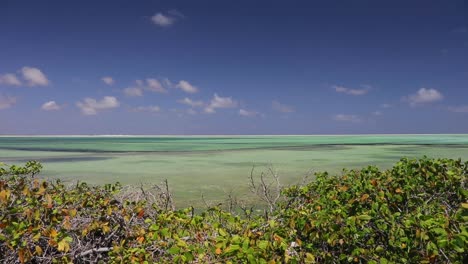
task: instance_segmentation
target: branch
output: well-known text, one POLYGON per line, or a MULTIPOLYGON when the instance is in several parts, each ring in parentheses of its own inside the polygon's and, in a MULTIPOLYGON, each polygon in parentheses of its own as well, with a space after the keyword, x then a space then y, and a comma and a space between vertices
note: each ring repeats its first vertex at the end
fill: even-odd
POLYGON ((99 253, 108 252, 114 249, 112 248, 114 247, 101 247, 103 248, 92 249, 85 251, 79 254, 78 257, 83 257, 90 254, 95 253, 99 253))

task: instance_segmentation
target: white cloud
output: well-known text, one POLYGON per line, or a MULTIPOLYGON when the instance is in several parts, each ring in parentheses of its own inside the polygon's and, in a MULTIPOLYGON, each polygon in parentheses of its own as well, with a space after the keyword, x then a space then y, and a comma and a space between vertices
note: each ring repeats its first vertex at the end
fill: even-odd
POLYGON ((213 98, 209 106, 212 108, 233 108, 237 106, 237 102, 235 101, 230 97, 223 97, 219 96, 215 93, 213 98))
POLYGON ((45 103, 41 106, 41 109, 47 111, 51 111, 60 110, 61 108, 60 104, 59 106, 55 101, 49 101, 45 103))
POLYGON ((366 85, 362 86, 365 88, 361 89, 352 89, 341 86, 338 86, 336 85, 332 87, 334 88, 336 92, 345 94, 358 96, 359 95, 364 95, 368 93, 370 89, 370 86, 366 85))
POLYGON ((357 123, 362 122, 361 118, 360 117, 356 115, 338 114, 336 115, 334 115, 333 118, 336 121, 344 122, 348 122, 357 123))
POLYGON ((152 15, 151 19, 153 22, 155 24, 162 27, 167 27, 171 25, 175 22, 175 18, 172 17, 168 15, 164 15, 163 13, 159 12, 160 13, 156 13, 153 17, 152 15))
POLYGON ((0 85, 4 84, 5 85, 15 86, 19 86, 22 84, 20 80, 17 78, 15 74, 9 73, 5 73, 7 74, 0 75, 0 85))
POLYGON ((81 109, 82 114, 87 115, 96 115, 99 110, 111 109, 114 108, 119 107, 120 104, 116 97, 110 96, 105 96, 104 98, 99 101, 93 98, 85 98, 82 103, 81 101, 80 101, 75 104, 81 109))
POLYGON ((215 109, 209 106, 207 106, 206 108, 205 106, 204 112, 209 114, 217 112, 215 110, 215 109))
POLYGON ((239 115, 247 117, 254 117, 258 115, 259 115, 259 113, 255 111, 249 111, 245 109, 240 109, 239 111, 239 115))
POLYGON ((187 81, 183 80, 181 80, 175 87, 180 89, 184 91, 185 92, 190 93, 194 93, 198 92, 198 88, 192 85, 187 81))
POLYGON ((109 85, 113 85, 115 82, 115 81, 112 77, 108 76, 104 76, 106 77, 102 77, 101 79, 105 84, 109 85))
POLYGON ((186 98, 176 101, 182 104, 188 105, 192 107, 200 107, 204 105, 203 101, 195 101, 191 99, 186 97, 186 98))
POLYGON ((47 86, 49 83, 49 81, 45 75, 40 69, 32 67, 23 67, 21 70, 22 77, 26 80, 29 86, 47 86))
POLYGON ((166 13, 160 12, 157 13, 151 17, 151 21, 156 25, 162 27, 168 27, 174 24, 178 19, 183 18, 184 18, 184 15, 180 12, 176 10, 171 10, 166 13))
POLYGON ((145 90, 151 91, 153 92, 166 93, 167 91, 164 87, 159 80, 152 78, 147 78, 145 81, 141 80, 135 80, 136 87, 131 87, 124 89, 124 93, 128 96, 143 96, 144 89, 145 90))
POLYGON ((371 113, 373 114, 371 115, 377 116, 381 116, 383 113, 380 111, 375 111, 371 113))
POLYGON ((143 90, 141 88, 137 87, 127 87, 129 88, 125 88, 123 91, 126 96, 135 97, 139 96, 143 96, 143 90))
POLYGON ((205 113, 215 113, 217 108, 232 108, 237 107, 237 102, 230 97, 221 97, 219 96, 215 93, 209 104, 209 105, 206 106, 204 110, 205 113))
POLYGON ((468 105, 463 105, 461 106, 452 106, 448 108, 449 111, 457 113, 468 113, 468 105))
POLYGON ((422 88, 418 90, 416 94, 409 95, 402 98, 403 101, 408 101, 411 106, 415 106, 421 104, 430 103, 438 101, 440 101, 443 99, 443 95, 438 91, 434 89, 430 89, 422 88))
POLYGON ((147 86, 148 86, 147 89, 154 92, 164 93, 168 92, 167 91, 163 86, 159 80, 152 78, 148 78, 147 80, 146 78, 147 86))
POLYGON ((174 88, 174 84, 167 78, 163 79, 163 82, 165 86, 170 88, 174 88))
POLYGON ((13 97, 5 95, 0 94, 0 110, 9 108, 14 105, 17 101, 16 97, 13 97))
POLYGON ((141 106, 131 109, 135 112, 159 112, 161 110, 159 106, 141 106))
POLYGON ((272 108, 276 111, 284 113, 290 113, 295 112, 295 109, 291 106, 286 105, 281 103, 277 101, 272 101, 272 108))

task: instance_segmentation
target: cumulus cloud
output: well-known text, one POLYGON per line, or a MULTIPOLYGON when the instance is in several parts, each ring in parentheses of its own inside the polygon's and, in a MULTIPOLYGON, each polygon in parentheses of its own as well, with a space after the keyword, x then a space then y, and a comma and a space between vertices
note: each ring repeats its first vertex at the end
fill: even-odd
POLYGON ((167 78, 163 79, 163 82, 165 86, 170 88, 174 88, 174 84, 167 78))
POLYGON ((116 97, 110 96, 105 96, 102 100, 97 100, 93 98, 86 98, 82 101, 80 101, 76 103, 77 107, 81 109, 82 114, 87 115, 96 115, 99 110, 102 110, 115 108, 119 107, 120 104, 116 97))
POLYGON ((16 104, 17 100, 16 97, 9 96, 0 94, 0 110, 9 108, 15 104, 16 104))
POLYGON ((29 86, 46 86, 50 83, 46 76, 40 69, 32 67, 23 67, 20 71, 24 80, 26 81, 29 86))
POLYGON ((145 80, 135 80, 135 86, 127 88, 126 88, 122 91, 128 96, 143 96, 144 89, 145 90, 153 92, 166 93, 167 91, 160 81, 154 78, 148 78, 145 80))
POLYGON ((193 107, 200 107, 204 105, 203 101, 195 101, 191 99, 186 97, 186 98, 179 100, 177 102, 193 107))
POLYGON ((272 108, 276 111, 284 113, 290 113, 295 112, 295 109, 291 106, 286 105, 281 103, 277 101, 272 101, 272 108))
POLYGON ((457 113, 468 113, 468 105, 463 105, 461 106, 452 106, 448 108, 449 111, 457 113))
POLYGON ((204 112, 209 114, 217 112, 215 110, 215 109, 208 106, 209 107, 205 107, 204 112))
POLYGON ((19 80, 15 74, 9 73, 5 73, 7 74, 0 75, 0 85, 18 86, 22 85, 21 81, 19 80))
POLYGON ((215 93, 209 104, 204 108, 205 113, 215 113, 217 108, 232 108, 237 107, 237 102, 230 97, 223 97, 219 96, 215 93))
POLYGON ((191 85, 188 81, 182 80, 174 87, 181 89, 185 92, 190 93, 194 93, 198 92, 198 88, 195 86, 191 85))
POLYGON ((141 106, 131 109, 135 112, 159 112, 161 110, 159 106, 153 105, 155 106, 141 106))
POLYGON ((147 80, 146 78, 147 88, 149 90, 155 92, 164 93, 168 91, 163 87, 163 86, 159 80, 152 78, 148 78, 147 80))
POLYGON ((435 102, 440 101, 444 98, 442 94, 438 91, 435 89, 430 89, 422 88, 418 90, 416 94, 414 94, 407 96, 403 97, 402 100, 407 102, 412 106, 414 106, 422 104, 435 102))
POLYGON ((53 111, 60 110, 61 108, 60 104, 59 106, 55 101, 49 101, 45 103, 41 106, 41 108, 42 110, 47 111, 53 111))
POLYGON ((151 17, 152 22, 157 25, 163 27, 167 27, 171 25, 175 22, 175 19, 172 17, 168 15, 164 15, 164 14, 160 12, 158 13, 157 13, 151 17))
POLYGON ((143 96, 143 90, 141 88, 137 87, 127 87, 129 88, 125 88, 123 91, 126 96, 135 97, 139 96, 143 96))
POLYGON ((112 77, 108 76, 104 76, 106 77, 102 77, 101 79, 105 84, 109 85, 113 85, 115 82, 115 81, 112 77))
POLYGON ((348 122, 357 123, 362 122, 362 120, 359 116, 355 115, 339 114, 335 115, 334 114, 333 119, 336 121, 344 122, 348 122))
POLYGON ((258 115, 259 115, 259 113, 255 111, 251 111, 244 109, 240 109, 239 111, 239 115, 247 117, 254 117, 258 115))
POLYGON ((156 25, 162 27, 168 27, 172 25, 178 20, 181 18, 184 18, 184 15, 180 12, 176 10, 171 10, 165 13, 161 12, 157 13, 151 17, 151 21, 156 25))
POLYGON ((336 92, 345 94, 358 96, 359 95, 364 95, 368 93, 370 89, 370 86, 366 85, 362 86, 365 88, 361 89, 352 89, 341 86, 334 85, 333 88, 336 92))

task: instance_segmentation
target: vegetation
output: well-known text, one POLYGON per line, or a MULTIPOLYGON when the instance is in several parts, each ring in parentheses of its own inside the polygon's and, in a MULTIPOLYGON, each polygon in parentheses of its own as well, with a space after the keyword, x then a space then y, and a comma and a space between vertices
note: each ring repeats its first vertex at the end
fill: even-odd
POLYGON ((23 167, 1 165, 0 170, 0 262, 5 263, 154 263, 349 263, 462 263, 467 260, 468 236, 468 192, 467 187, 468 161, 424 158, 420 160, 403 159, 391 169, 383 171, 371 166, 359 170, 343 171, 342 176, 331 176, 326 173, 317 173, 314 181, 300 186, 293 186, 281 189, 281 200, 277 195, 277 185, 270 190, 263 177, 257 182, 251 177, 252 189, 265 200, 268 214, 254 216, 249 208, 242 207, 243 216, 215 206, 196 214, 193 208, 173 210, 167 185, 150 192, 144 190, 132 195, 118 184, 98 187, 81 183, 69 187, 58 181, 46 181, 36 178, 42 167, 38 162, 29 162, 23 167))

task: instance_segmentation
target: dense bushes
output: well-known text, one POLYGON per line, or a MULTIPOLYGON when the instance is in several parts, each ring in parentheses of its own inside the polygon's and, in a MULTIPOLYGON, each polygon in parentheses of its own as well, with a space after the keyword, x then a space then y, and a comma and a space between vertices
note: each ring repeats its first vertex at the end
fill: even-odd
MULTIPOLYGON (((467 256, 468 238, 468 192, 467 188, 468 162, 447 159, 435 160, 425 158, 420 160, 401 159, 391 170, 381 171, 374 167, 342 172, 342 176, 330 176, 326 173, 318 173, 315 180, 306 185, 286 188, 282 191, 283 199, 268 216, 241 217, 216 207, 195 214, 193 208, 173 210, 165 204, 157 203, 146 195, 132 199, 127 195, 122 195, 122 187, 117 184, 95 187, 80 183, 68 187, 59 181, 41 181, 35 175, 42 169, 38 162, 28 162, 24 167, 0 166, 0 261, 8 263, 87 262, 146 263, 158 262, 233 263, 245 262, 254 263, 334 263, 338 262, 385 263, 462 263, 467 256)), ((152 196, 167 201, 168 194, 163 192, 160 196, 152 196)))

